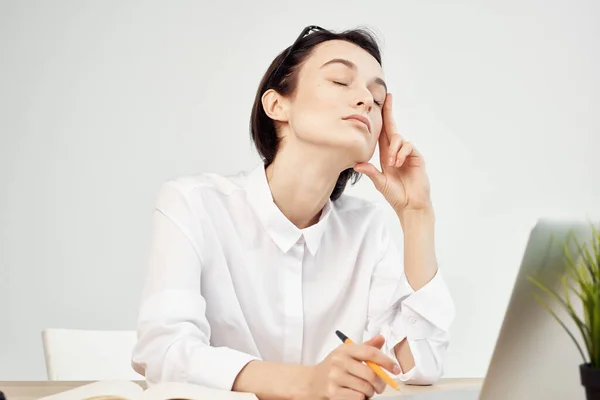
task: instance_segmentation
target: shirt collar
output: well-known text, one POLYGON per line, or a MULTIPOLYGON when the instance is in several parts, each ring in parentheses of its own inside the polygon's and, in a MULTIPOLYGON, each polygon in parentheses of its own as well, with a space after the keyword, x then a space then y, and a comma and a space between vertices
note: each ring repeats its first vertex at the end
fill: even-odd
POLYGON ((249 203, 254 210, 262 224, 271 238, 280 249, 286 254, 298 240, 303 237, 309 250, 312 255, 316 254, 324 232, 325 232, 328 220, 334 208, 332 201, 329 199, 322 211, 318 222, 310 227, 304 229, 300 229, 293 224, 281 211, 273 201, 272 194, 266 178, 266 174, 264 165, 262 162, 248 175, 246 191, 249 203))
POLYGON ((323 235, 328 225, 328 221, 330 217, 330 214, 334 211, 333 202, 329 198, 322 211, 318 222, 311 226, 302 230, 308 248, 312 255, 316 253, 318 249, 323 235))

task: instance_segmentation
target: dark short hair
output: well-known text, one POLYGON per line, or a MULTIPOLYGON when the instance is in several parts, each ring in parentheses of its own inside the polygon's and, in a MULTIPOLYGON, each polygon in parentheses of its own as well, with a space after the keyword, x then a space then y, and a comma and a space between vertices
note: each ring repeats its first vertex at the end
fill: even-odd
MULTIPOLYGON (((380 49, 375 36, 365 28, 347 30, 337 33, 321 28, 321 29, 300 38, 292 45, 281 52, 272 62, 261 80, 255 97, 250 120, 250 132, 252 140, 259 154, 265 163, 265 167, 272 163, 278 150, 280 140, 277 135, 274 121, 266 115, 262 105, 262 96, 267 90, 272 89, 285 96, 292 96, 296 89, 298 82, 298 73, 303 63, 311 54, 314 47, 321 43, 332 40, 343 40, 354 44, 365 50, 376 59, 378 63, 382 65, 380 49), (287 53, 293 47, 292 52, 287 53)), ((350 168, 341 172, 339 176, 334 189, 330 196, 331 201, 335 201, 340 197, 349 181, 354 185, 362 175, 350 168)))

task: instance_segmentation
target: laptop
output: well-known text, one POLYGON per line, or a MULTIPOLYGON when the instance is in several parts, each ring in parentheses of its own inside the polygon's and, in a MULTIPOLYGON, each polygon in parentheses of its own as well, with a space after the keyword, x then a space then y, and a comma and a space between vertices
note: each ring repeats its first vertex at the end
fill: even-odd
MULTIPOLYGON (((574 344, 567 334, 532 294, 541 292, 528 280, 527 276, 536 276, 558 293, 562 293, 560 277, 566 270, 563 245, 568 244, 574 258, 578 254, 573 240, 567 240, 571 234, 580 243, 589 243, 592 238, 591 223, 587 221, 540 219, 532 229, 489 366, 481 389, 462 389, 414 394, 388 397, 407 400, 525 400, 542 399, 546 400, 585 399, 585 392, 580 380, 579 369, 582 359, 574 344)), ((579 331, 561 308, 550 302, 553 309, 573 333, 579 331)), ((573 304, 579 312, 581 306, 573 304)))

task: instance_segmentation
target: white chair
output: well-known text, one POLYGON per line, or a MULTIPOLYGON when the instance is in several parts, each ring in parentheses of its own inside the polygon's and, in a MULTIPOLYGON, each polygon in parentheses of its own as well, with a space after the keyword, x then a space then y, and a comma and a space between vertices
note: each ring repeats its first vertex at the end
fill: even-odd
POLYGON ((43 329, 42 338, 48 380, 93 381, 111 379, 144 380, 143 376, 134 371, 131 365, 131 354, 137 340, 136 331, 111 331, 60 329, 43 329))

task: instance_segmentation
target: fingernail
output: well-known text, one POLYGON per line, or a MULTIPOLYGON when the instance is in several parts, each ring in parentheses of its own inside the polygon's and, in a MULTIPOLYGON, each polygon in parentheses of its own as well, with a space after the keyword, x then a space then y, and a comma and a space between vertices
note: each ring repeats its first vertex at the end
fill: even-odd
POLYGON ((394 163, 394 158, 392 157, 390 157, 388 162, 389 166, 392 166, 394 163))
POLYGON ((393 368, 393 371, 391 371, 395 374, 399 374, 401 371, 401 367, 400 369, 399 365, 395 364, 393 368))

